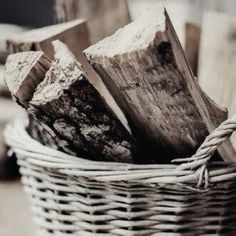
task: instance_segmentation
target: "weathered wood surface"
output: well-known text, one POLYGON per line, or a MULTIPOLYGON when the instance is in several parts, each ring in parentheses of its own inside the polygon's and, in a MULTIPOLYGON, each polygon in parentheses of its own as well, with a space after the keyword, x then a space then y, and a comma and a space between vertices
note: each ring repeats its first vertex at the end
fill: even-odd
MULTIPOLYGON (((135 142, 131 135, 116 117, 103 100, 95 88, 91 85, 87 79, 87 75, 83 71, 81 66, 70 52, 65 45, 58 41, 54 41, 55 53, 55 58, 50 68, 47 72, 42 82, 34 89, 31 88, 30 93, 28 97, 32 97, 28 102, 27 98, 27 111, 35 116, 39 122, 43 124, 47 127, 63 142, 65 141, 68 145, 60 145, 60 149, 66 152, 68 149, 80 156, 89 159, 108 161, 115 161, 132 162, 136 155, 135 142), (30 95, 33 91, 33 96, 30 95)), ((38 52, 27 52, 25 57, 29 54, 33 54, 35 58, 40 59, 38 52)), ((9 87, 13 94, 21 94, 10 84, 9 87)), ((32 71, 31 65, 27 66, 22 71, 32 71)), ((20 88, 28 94, 29 90, 18 85, 17 88, 20 88)), ((12 81, 11 75, 6 77, 6 81, 12 81)), ((22 54, 10 55, 12 59, 22 54)), ((7 68, 11 71, 12 65, 8 63, 7 68)), ((18 78, 18 82, 22 85, 22 80, 18 78)), ((23 77, 27 78, 30 76, 26 75, 23 77)), ((19 103, 24 104, 25 100, 19 103)), ((18 95, 17 99, 22 98, 18 95)), ((25 58, 22 58, 24 63, 25 58)), ((19 67, 16 69, 19 71, 19 67)))
POLYGON ((82 17, 88 20, 88 24, 91 36, 91 42, 94 43, 113 33, 118 29, 126 24, 130 22, 129 13, 126 0, 95 0, 97 1, 91 0, 55 0, 56 6, 57 15, 62 21, 66 21, 82 17))
MULTIPOLYGON (((201 22, 203 9, 204 9, 203 5, 205 4, 204 0, 198 1, 200 0, 170 0, 166 1, 159 1, 160 2, 165 6, 171 19, 175 19, 172 22, 178 37, 183 47, 185 46, 185 26, 186 22, 188 22, 196 24, 200 24, 201 22)), ((151 9, 156 7, 158 3, 158 1, 156 0, 128 0, 129 8, 132 21, 133 20, 137 19, 144 10, 149 8, 151 9)))
POLYGON ((185 47, 184 49, 187 61, 191 68, 195 76, 197 76, 198 70, 199 49, 200 43, 201 32, 201 28, 198 25, 191 23, 186 23, 185 26, 185 47))
MULTIPOLYGON (((218 107, 202 92, 195 79, 186 61, 184 54, 170 20, 165 10, 161 6, 148 11, 141 17, 109 37, 85 50, 85 54, 90 62, 103 79, 109 90, 120 106, 127 118, 134 136, 156 154, 156 158, 152 162, 167 162, 174 158, 192 155, 203 141, 207 134, 227 118, 227 113, 218 107)), ((227 161, 234 161, 235 154, 230 143, 221 146, 219 150, 223 158, 227 161)))
MULTIPOLYGON (((11 93, 13 98, 16 102, 27 110, 30 108, 28 103, 32 98, 35 90, 39 83, 43 81, 46 71, 50 68, 51 62, 42 52, 38 51, 39 52, 25 52, 8 56, 6 64, 5 75, 5 80, 8 88, 11 93)), ((37 119, 34 114, 29 114, 29 124, 27 128, 28 133, 35 139, 47 146, 55 148, 58 144, 56 136, 49 127, 43 126, 37 119)))
MULTIPOLYGON (((227 107, 230 117, 236 114, 236 58, 236 18, 232 16, 221 13, 213 12, 206 12, 204 18, 203 22, 202 37, 200 49, 199 76, 199 82, 203 90, 216 102, 222 106, 227 107)), ((236 149, 236 136, 233 136, 232 141, 236 149)))
POLYGON ((66 44, 73 53, 83 66, 88 75, 88 79, 105 99, 113 111, 127 129, 129 129, 127 122, 123 114, 118 106, 104 85, 100 77, 98 76, 82 54, 82 51, 90 45, 89 36, 89 31, 85 20, 77 20, 66 23, 32 30, 23 33, 11 38, 8 42, 8 49, 10 53, 14 53, 32 50, 33 51, 40 50, 47 54, 49 58, 53 59, 54 50, 52 44, 51 44, 53 40, 58 39, 66 44))
POLYGON ((32 99, 34 91, 39 83, 43 81, 46 71, 51 67, 51 61, 46 57, 45 57, 44 53, 40 51, 34 52, 25 52, 17 54, 10 55, 7 59, 5 73, 5 79, 7 86, 11 93, 14 99, 23 106, 26 107, 28 106, 28 102, 32 99))

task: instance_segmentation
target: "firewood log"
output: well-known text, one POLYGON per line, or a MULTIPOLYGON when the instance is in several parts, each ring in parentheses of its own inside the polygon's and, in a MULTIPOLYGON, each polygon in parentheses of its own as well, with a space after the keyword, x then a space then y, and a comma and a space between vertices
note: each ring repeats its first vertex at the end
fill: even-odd
POLYGON ((89 36, 89 31, 85 20, 76 20, 70 22, 42 28, 30 30, 22 34, 12 37, 8 40, 8 49, 10 53, 15 53, 19 52, 40 50, 44 52, 49 58, 53 59, 54 49, 53 51, 52 40, 58 39, 65 43, 68 47, 73 53, 83 66, 88 75, 88 79, 99 92, 105 99, 113 111, 127 129, 129 129, 127 121, 124 116, 122 112, 107 89, 103 83, 101 79, 96 73, 86 59, 82 53, 82 51, 90 45, 89 36))
MULTIPOLYGON (((84 49, 90 45, 89 38, 89 34, 86 21, 83 19, 78 19, 70 22, 34 29, 29 30, 23 33, 12 36, 7 40, 7 47, 9 53, 13 53, 29 51, 42 51, 51 59, 53 59, 54 49, 53 51, 52 41, 56 39, 63 40, 68 46, 75 54, 78 59, 84 63, 82 64, 88 64, 83 55, 82 54, 83 49, 84 49)), ((31 137, 37 140, 43 144, 52 147, 60 146, 60 143, 56 142, 56 136, 50 128, 42 125, 35 116, 31 115, 29 117, 29 124, 27 130, 31 137)), ((43 79, 48 68, 41 71, 41 76, 35 78, 43 79)), ((35 84, 34 90, 41 81, 37 81, 35 84)), ((29 75, 35 76, 33 73, 34 67, 29 75)), ((28 82, 30 83, 33 81, 31 77, 28 82)), ((39 68, 36 68, 36 71, 39 72, 39 68)), ((28 88, 33 91, 31 87, 28 88)), ((39 63, 36 65, 40 65, 40 60, 39 63)), ((64 147, 65 150, 65 144, 64 147)))
MULTIPOLYGON (((32 98, 33 92, 39 84, 44 78, 46 71, 51 67, 51 61, 42 52, 38 51, 39 52, 32 52, 16 54, 8 56, 6 65, 5 74, 5 80, 14 100, 20 105, 26 109, 28 109, 28 103, 32 98)), ((27 128, 28 133, 35 139, 43 144, 54 148, 58 145, 56 141, 55 134, 48 128, 44 128, 47 127, 42 125, 32 113, 29 117, 29 125, 27 128)))
MULTIPOLYGON (((39 122, 50 128, 60 141, 68 143, 66 147, 74 153, 84 158, 96 160, 130 162, 134 161, 137 154, 135 142, 132 136, 110 109, 95 88, 89 82, 86 75, 81 66, 65 45, 58 41, 54 41, 55 53, 55 57, 49 69, 46 73, 41 83, 34 89, 32 85, 30 90, 22 85, 25 81, 20 78, 24 77, 26 82, 32 70, 33 61, 37 58, 39 65, 42 55, 38 52, 28 52, 16 54, 9 56, 6 67, 6 81, 11 92, 17 99, 20 104, 27 108, 27 112, 34 115, 39 122), (11 68, 17 68, 13 71, 21 71, 17 78, 14 77, 11 68), (18 82, 18 86, 11 86, 14 79, 18 82), (21 58, 21 68, 17 58, 21 58), (21 96, 24 92, 28 95, 21 96), (33 57, 27 63, 29 57, 33 57), (27 97, 27 100, 21 98, 27 97)), ((60 145, 63 151, 68 152, 60 145)), ((34 65, 33 69, 38 70, 34 65)), ((40 75, 42 73, 35 73, 40 75)))
MULTIPOLYGON (((155 159, 150 161, 157 162, 169 162, 172 158, 185 157, 193 154, 209 132, 210 132, 224 120, 227 118, 227 112, 221 109, 202 92, 195 79, 186 61, 184 53, 168 15, 164 7, 160 7, 149 10, 140 18, 116 32, 116 33, 85 50, 85 55, 106 84, 109 90, 120 106, 127 118, 131 127, 132 132, 138 141, 143 143, 156 154, 155 159)), ((219 148, 219 152, 225 161, 234 161, 236 156, 234 151, 229 141, 219 148)))
MULTIPOLYGON (((236 62, 235 58, 236 54, 236 36, 235 32, 236 22, 236 18, 232 16, 221 13, 215 12, 206 12, 203 19, 203 29, 200 50, 199 73, 199 83, 202 88, 214 101, 228 109, 229 115, 231 118, 236 112, 236 97, 235 93, 236 87, 236 76, 235 74, 236 62)), ((234 134, 231 139, 234 146, 236 150, 236 137, 234 134)))

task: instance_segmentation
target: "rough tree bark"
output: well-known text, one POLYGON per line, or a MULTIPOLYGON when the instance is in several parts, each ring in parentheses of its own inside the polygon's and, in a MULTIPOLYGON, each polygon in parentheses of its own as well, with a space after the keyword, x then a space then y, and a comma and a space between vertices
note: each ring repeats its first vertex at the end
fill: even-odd
MULTIPOLYGON (((174 158, 192 155, 203 141, 207 134, 227 118, 227 113, 218 107, 202 92, 195 79, 187 63, 182 48, 166 11, 161 6, 148 11, 141 17, 109 37, 85 50, 85 54, 90 62, 103 79, 109 90, 120 106, 128 120, 132 131, 135 137, 156 154, 156 158, 152 162, 167 162, 174 158)), ((225 161, 234 161, 235 154, 230 142, 223 144, 219 150, 221 155, 225 161)))
MULTIPOLYGON (((89 39, 89 34, 86 21, 83 19, 78 19, 70 22, 54 25, 36 29, 32 29, 17 35, 9 37, 7 41, 7 46, 9 53, 13 53, 29 51, 41 51, 45 53, 50 59, 53 59, 54 52, 52 44, 52 40, 59 39, 66 43, 70 49, 74 52, 78 60, 88 64, 83 55, 82 54, 83 49, 87 48, 90 44, 89 39)), ((51 147, 55 147, 57 145, 55 143, 60 146, 60 144, 56 142, 56 136, 50 128, 42 125, 35 116, 31 115, 27 118, 29 118, 29 125, 27 128, 28 133, 35 139, 43 144, 51 147)), ((42 80, 47 70, 39 70, 39 68, 34 68, 33 66, 31 73, 27 76, 35 76, 33 72, 34 71, 38 72, 41 71, 41 76, 34 78, 42 80)), ((38 83, 30 78, 28 78, 29 83, 34 83, 35 89, 39 82, 42 81, 37 81, 38 83)), ((37 64, 40 65, 40 59, 37 64)))
MULTIPOLYGON (((16 102, 27 110, 29 106, 28 103, 33 97, 33 92, 39 84, 44 78, 46 71, 51 67, 51 62, 42 52, 38 51, 39 52, 32 52, 22 53, 11 55, 7 58, 5 73, 5 79, 7 86, 11 93, 13 98, 16 102)), ((32 113, 29 117, 29 124, 27 130, 30 136, 47 146, 55 148, 57 144, 55 136, 52 131, 41 124, 32 113)))
MULTIPOLYGON (((107 161, 114 161, 133 162, 137 154, 134 140, 131 135, 108 107, 95 88, 91 85, 87 79, 87 75, 82 70, 81 66, 70 52, 65 45, 58 41, 54 41, 55 53, 55 58, 50 68, 47 72, 41 83, 34 89, 31 88, 30 94, 25 97, 31 97, 30 100, 21 100, 22 96, 18 96, 23 92, 19 92, 15 87, 20 89, 28 94, 29 90, 20 84, 25 83, 20 79, 16 80, 20 83, 17 87, 9 84, 9 88, 13 94, 23 104, 27 103, 27 111, 37 117, 38 121, 50 128, 59 140, 65 141, 68 145, 65 147, 73 152, 85 158, 89 159, 107 161)), ((28 67, 23 56, 22 63, 27 65, 21 70, 26 71, 32 71, 31 65, 28 67)), ((28 54, 32 54, 39 58, 38 52, 28 52, 28 54)), ((23 54, 16 54, 11 56, 12 61, 16 62, 13 58, 23 54)), ((12 76, 8 76, 5 80, 10 81, 12 76)), ((6 65, 10 71, 11 64, 6 65)), ((23 76, 27 82, 28 75, 23 76)), ((64 145, 61 145, 62 150, 64 145)), ((19 71, 19 67, 16 69, 19 71)))
POLYGON ((105 98, 109 106, 127 129, 129 129, 127 121, 124 116, 120 109, 107 89, 104 85, 101 79, 96 73, 86 59, 82 53, 82 51, 90 45, 89 36, 89 31, 85 20, 76 20, 70 22, 38 29, 31 30, 22 34, 20 34, 13 38, 9 39, 8 44, 8 49, 10 53, 14 53, 26 51, 30 51, 40 50, 44 52, 49 58, 53 59, 54 52, 52 44, 52 40, 58 39, 63 42, 68 46, 69 50, 73 52, 79 62, 83 65, 84 69, 88 75, 88 79, 99 92, 101 96, 105 98))

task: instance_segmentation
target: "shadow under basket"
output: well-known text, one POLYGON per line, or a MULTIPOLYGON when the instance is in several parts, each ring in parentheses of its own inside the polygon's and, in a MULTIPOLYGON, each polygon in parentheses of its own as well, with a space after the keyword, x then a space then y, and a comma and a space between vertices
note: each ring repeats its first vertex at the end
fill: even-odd
POLYGON ((163 165, 139 165, 119 163, 97 162, 87 160, 77 157, 71 156, 44 146, 31 138, 25 130, 26 121, 18 120, 8 125, 5 131, 6 142, 17 156, 23 183, 30 200, 34 219, 39 235, 125 235, 225 235, 236 235, 236 165, 222 163, 208 163, 215 150, 236 128, 236 116, 224 122, 208 136, 195 155, 190 158, 174 160, 175 164, 163 165))

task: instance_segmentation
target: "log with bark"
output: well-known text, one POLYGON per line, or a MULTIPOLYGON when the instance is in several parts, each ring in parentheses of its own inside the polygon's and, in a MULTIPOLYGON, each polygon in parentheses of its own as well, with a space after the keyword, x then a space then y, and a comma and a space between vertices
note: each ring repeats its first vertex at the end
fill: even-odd
POLYGON ((51 65, 41 52, 27 52, 10 55, 6 65, 6 75, 5 79, 12 94, 18 102, 26 108, 28 113, 36 117, 39 122, 52 131, 59 149, 68 152, 68 150, 79 156, 89 159, 107 161, 135 162, 135 159, 138 154, 135 141, 129 131, 124 127, 120 121, 114 114, 94 87, 89 82, 86 75, 81 66, 65 45, 58 41, 54 41, 55 57, 51 65), (60 141, 63 143, 61 146, 60 141), (30 76, 34 74, 34 77, 30 76))
MULTIPOLYGON (((39 84, 44 78, 46 71, 50 68, 51 62, 42 52, 38 51, 39 52, 31 52, 25 53, 15 54, 8 56, 6 64, 5 73, 5 80, 9 90, 11 93, 14 100, 19 104, 26 109, 28 109, 28 103, 32 98, 33 92, 39 84)), ((29 115, 29 125, 27 128, 27 130, 32 137, 37 140, 41 142, 41 143, 50 147, 55 147, 57 144, 52 133, 49 129, 45 129, 33 114, 29 115)))
MULTIPOLYGON (((9 53, 14 53, 28 51, 35 51, 39 50, 44 52, 50 59, 53 59, 54 49, 53 51, 52 41, 56 39, 60 39, 67 44, 69 48, 73 51, 78 59, 87 65, 87 62, 82 54, 83 49, 84 49, 90 45, 89 38, 89 34, 86 21, 83 19, 76 20, 61 24, 30 30, 23 33, 12 36, 7 40, 7 46, 9 53)), ((29 124, 27 128, 28 133, 35 139, 47 146, 52 147, 60 146, 60 142, 54 141, 57 140, 56 136, 51 129, 47 127, 42 125, 33 115, 29 115, 29 124)), ((28 83, 34 83, 34 86, 37 86, 41 79, 42 80, 46 70, 44 68, 40 77, 35 77, 39 79, 38 83, 30 78, 28 83)), ((34 77, 34 68, 33 67, 29 76, 34 77)), ((40 71, 37 66, 36 73, 40 71)), ((40 66, 40 61, 36 64, 40 66)), ((64 150, 66 145, 62 145, 64 150)))
POLYGON ((88 75, 89 80, 104 98, 105 98, 109 105, 124 125, 128 128, 127 122, 123 114, 111 95, 107 89, 104 85, 101 79, 95 72, 89 64, 84 56, 83 57, 82 51, 90 45, 89 36, 89 31, 85 20, 76 20, 70 22, 42 28, 31 30, 22 34, 18 34, 18 35, 8 40, 8 49, 10 53, 14 53, 32 50, 30 51, 40 50, 44 52, 49 58, 53 59, 53 54, 54 52, 52 44, 51 44, 53 40, 58 39, 63 42, 68 46, 69 50, 73 52, 77 59, 83 66, 88 75))
MULTIPOLYGON (((199 83, 202 88, 214 101, 228 109, 229 115, 231 118, 236 112, 236 97, 235 93, 236 89, 236 33, 235 29, 236 27, 236 20, 235 16, 231 16, 226 14, 215 12, 205 12, 202 25, 202 38, 200 48, 199 75, 199 83)), ((234 135, 231 140, 236 149, 236 136, 234 135)))
MULTIPOLYGON (((203 141, 206 136, 211 131, 227 118, 227 112, 221 109, 202 92, 195 79, 186 60, 184 53, 171 22, 166 11, 162 6, 148 11, 140 18, 116 32, 116 33, 85 50, 87 58, 101 77, 123 111, 129 122, 132 132, 138 141, 146 146, 155 154, 149 162, 169 162, 172 158, 191 156, 203 141)), ((235 153, 229 140, 218 149, 225 161, 235 161, 235 153)))

